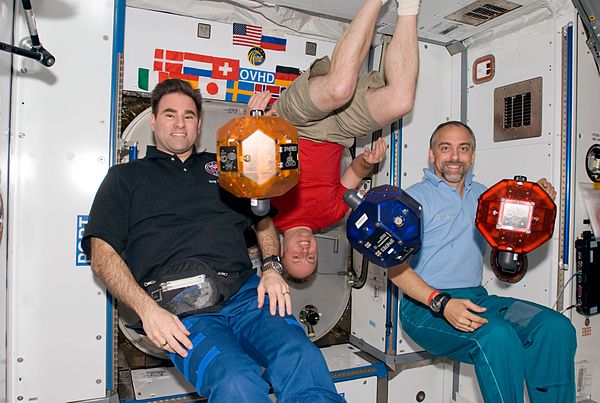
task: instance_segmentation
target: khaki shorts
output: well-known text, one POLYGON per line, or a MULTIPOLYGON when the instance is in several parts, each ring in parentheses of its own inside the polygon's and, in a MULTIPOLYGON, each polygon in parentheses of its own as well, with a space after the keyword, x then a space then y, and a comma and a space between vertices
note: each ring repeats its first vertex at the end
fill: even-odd
POLYGON ((384 76, 378 72, 370 72, 358 80, 354 95, 350 102, 340 109, 333 112, 324 112, 319 110, 310 99, 309 92, 309 77, 324 75, 329 72, 331 64, 330 60, 327 56, 313 62, 310 68, 292 82, 289 88, 284 92, 276 103, 275 108, 279 115, 297 127, 300 137, 318 141, 332 142, 348 147, 352 146, 355 138, 367 135, 381 128, 381 125, 375 122, 367 106, 366 96, 368 88, 379 88, 385 86, 384 76))

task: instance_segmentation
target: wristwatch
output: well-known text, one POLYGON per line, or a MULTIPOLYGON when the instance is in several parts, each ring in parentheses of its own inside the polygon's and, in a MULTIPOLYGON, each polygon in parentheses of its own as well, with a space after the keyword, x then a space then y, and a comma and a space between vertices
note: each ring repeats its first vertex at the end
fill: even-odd
POLYGON ((262 263, 261 272, 264 272, 263 273, 268 270, 274 270, 280 274, 283 274, 283 266, 281 262, 281 260, 279 256, 272 255, 263 259, 262 263))
POLYGON ((450 294, 441 292, 436 295, 430 302, 429 307, 433 313, 437 316, 441 316, 442 315, 446 305, 451 298, 452 298, 450 294))

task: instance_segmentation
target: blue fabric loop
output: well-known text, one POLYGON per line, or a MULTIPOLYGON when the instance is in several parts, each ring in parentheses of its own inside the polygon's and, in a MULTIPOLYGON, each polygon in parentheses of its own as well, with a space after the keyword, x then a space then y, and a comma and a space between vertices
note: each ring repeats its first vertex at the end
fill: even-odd
POLYGON ((184 375, 186 379, 189 379, 189 367, 192 355, 195 348, 205 337, 205 335, 201 333, 198 333, 192 340, 192 349, 188 351, 188 356, 183 359, 183 361, 182 365, 184 369, 184 375))
POLYGON ((199 365, 197 370, 196 383, 195 387, 197 391, 200 391, 202 387, 202 382, 204 374, 205 369, 210 363, 220 352, 216 347, 213 347, 203 358, 199 365))

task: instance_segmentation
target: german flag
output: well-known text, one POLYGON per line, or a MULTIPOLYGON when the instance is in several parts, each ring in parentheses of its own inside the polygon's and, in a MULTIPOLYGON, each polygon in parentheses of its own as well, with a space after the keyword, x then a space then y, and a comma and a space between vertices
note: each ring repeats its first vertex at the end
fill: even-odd
POLYGON ((159 83, 165 80, 174 78, 186 81, 191 85, 193 89, 198 90, 198 76, 188 74, 184 74, 171 72, 159 72, 159 77, 158 81, 159 83))
POLYGON ((275 79, 275 85, 281 87, 288 87, 301 73, 300 69, 294 67, 282 66, 276 66, 275 79))

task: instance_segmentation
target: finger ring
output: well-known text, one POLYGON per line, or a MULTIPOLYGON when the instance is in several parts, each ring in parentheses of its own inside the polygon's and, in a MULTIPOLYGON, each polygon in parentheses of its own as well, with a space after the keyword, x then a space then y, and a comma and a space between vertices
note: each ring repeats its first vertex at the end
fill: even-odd
POLYGON ((168 345, 168 341, 165 341, 162 345, 163 348, 168 345))
POLYGON ((285 291, 284 290, 283 295, 289 294, 289 291, 285 291))
POLYGON ((468 327, 471 327, 472 323, 473 323, 472 320, 469 319, 469 323, 468 327))

